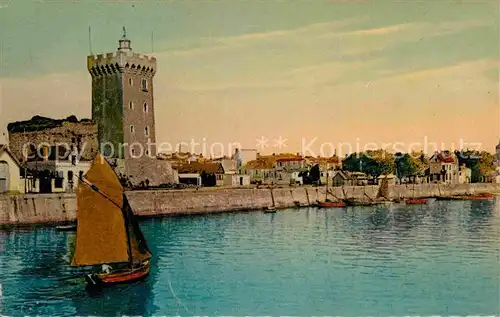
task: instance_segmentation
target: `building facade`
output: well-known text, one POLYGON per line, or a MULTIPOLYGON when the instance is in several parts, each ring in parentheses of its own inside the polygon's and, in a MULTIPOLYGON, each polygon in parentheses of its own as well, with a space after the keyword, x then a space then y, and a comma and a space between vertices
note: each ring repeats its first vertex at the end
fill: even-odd
POLYGON ((24 192, 24 187, 21 178, 21 167, 19 162, 6 145, 0 144, 0 194, 9 192, 14 193, 20 193, 24 192))
POLYGON ((454 153, 450 151, 443 151, 434 154, 429 160, 430 181, 436 183, 455 184, 459 183, 459 170, 458 159, 454 153))
POLYGON ((126 37, 125 29, 116 52, 97 55, 91 55, 87 57, 87 68, 92 78, 92 120, 97 123, 98 135, 98 140, 102 154, 106 157, 111 159, 117 172, 125 176, 133 185, 146 180, 149 184, 156 185, 175 182, 170 163, 164 160, 158 161, 156 157, 156 142, 154 97, 153 78, 157 69, 156 59, 132 51, 131 41, 126 37))

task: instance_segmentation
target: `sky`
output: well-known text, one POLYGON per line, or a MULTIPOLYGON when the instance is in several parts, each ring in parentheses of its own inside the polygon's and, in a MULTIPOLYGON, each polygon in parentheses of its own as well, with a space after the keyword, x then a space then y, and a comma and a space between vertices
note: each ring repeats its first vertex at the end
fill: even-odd
POLYGON ((436 144, 438 148, 481 148, 493 153, 500 136, 499 84, 500 48, 500 2, 492 0, 462 1, 432 0, 418 1, 323 1, 319 0, 267 1, 234 0, 136 1, 56 1, 0 0, 0 125, 4 130, 8 122, 28 119, 35 115, 63 118, 73 114, 80 118, 91 118, 91 79, 86 68, 86 57, 91 49, 94 54, 115 51, 124 25, 134 51, 156 56, 158 65, 154 83, 157 142, 170 144, 176 150, 178 142, 200 143, 195 150, 201 152, 203 146, 227 153, 231 143, 238 143, 244 148, 257 148, 261 153, 296 152, 312 155, 329 154, 383 147, 390 150, 430 149, 428 144, 436 144))

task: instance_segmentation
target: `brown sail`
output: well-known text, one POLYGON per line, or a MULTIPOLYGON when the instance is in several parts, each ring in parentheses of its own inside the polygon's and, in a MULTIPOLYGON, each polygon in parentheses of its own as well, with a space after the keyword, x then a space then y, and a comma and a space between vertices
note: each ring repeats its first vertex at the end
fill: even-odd
POLYGON ((378 191, 376 198, 383 198, 388 199, 389 193, 389 186, 388 182, 387 175, 383 178, 382 179, 381 184, 378 191))
POLYGON ((152 256, 146 241, 133 213, 127 198, 123 194, 123 213, 126 220, 127 226, 127 231, 129 239, 130 247, 130 262, 133 266, 141 263, 146 260, 150 259, 152 256))
POLYGON ((84 181, 80 181, 77 190, 77 229, 76 246, 71 266, 82 266, 97 265, 105 263, 130 262, 128 235, 127 228, 122 206, 124 202, 124 190, 113 170, 102 156, 98 154, 89 171, 84 176, 84 181))

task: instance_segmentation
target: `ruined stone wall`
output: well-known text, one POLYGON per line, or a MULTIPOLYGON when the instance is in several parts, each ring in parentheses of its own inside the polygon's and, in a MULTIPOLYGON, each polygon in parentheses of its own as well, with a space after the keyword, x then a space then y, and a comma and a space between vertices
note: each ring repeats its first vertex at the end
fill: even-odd
MULTIPOLYGON (((155 190, 127 192, 127 196, 132 207, 137 215, 145 216, 197 214, 262 209, 273 205, 279 208, 295 207, 297 203, 303 206, 311 205, 317 200, 323 200, 325 196, 324 188, 306 187, 263 189, 249 188, 208 188, 197 190, 192 189, 184 190, 155 190)), ((46 194, 38 195, 30 194, 28 195, 0 195, 0 225, 63 222, 76 219, 76 200, 74 194, 46 194)), ((402 196, 413 197, 427 197, 437 195, 447 195, 491 192, 500 194, 500 184, 470 184, 439 186, 432 184, 417 185, 413 191, 413 186, 395 185, 389 188, 391 199, 402 196)), ((378 186, 373 186, 344 188, 347 197, 364 198, 365 194, 375 199, 378 186)), ((333 189, 334 194, 344 198, 342 188, 333 189)))
POLYGON ((148 180, 150 186, 157 186, 163 184, 173 184, 178 183, 177 171, 173 170, 170 162, 165 160, 159 160, 155 158, 150 158, 146 156, 134 159, 132 158, 126 161, 126 174, 133 185, 139 185, 141 181, 144 182, 148 180))
POLYGON ((94 158, 98 150, 97 131, 97 125, 90 122, 80 122, 76 123, 70 122, 64 122, 61 126, 34 132, 9 132, 9 148, 20 162, 24 161, 23 154, 23 146, 31 144, 36 148, 43 143, 53 146, 57 143, 62 143, 71 145, 73 141, 78 141, 79 139, 82 147, 82 158, 86 160, 90 160, 94 158))

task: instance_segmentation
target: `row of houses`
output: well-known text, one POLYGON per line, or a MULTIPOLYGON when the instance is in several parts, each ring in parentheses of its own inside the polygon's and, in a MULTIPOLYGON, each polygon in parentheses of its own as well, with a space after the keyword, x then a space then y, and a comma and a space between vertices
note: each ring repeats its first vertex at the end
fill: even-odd
MULTIPOLYGON (((194 186, 224 186, 228 187, 247 186, 251 184, 274 184, 283 185, 304 183, 304 174, 317 164, 320 170, 320 181, 324 184, 327 180, 331 186, 355 186, 379 184, 382 178, 386 178, 390 184, 406 183, 409 179, 398 179, 395 175, 391 174, 374 177, 361 172, 355 172, 343 171, 341 161, 338 157, 304 157, 298 154, 285 154, 259 155, 256 150, 236 150, 232 156, 213 159, 208 159, 200 155, 188 153, 175 153, 159 158, 171 161, 172 166, 177 172, 178 182, 194 186)), ((0 192, 37 192, 41 193, 60 192, 74 192, 78 183, 79 178, 90 168, 91 162, 83 158, 78 158, 75 152, 54 147, 42 148, 42 155, 36 155, 22 163, 18 159, 9 149, 6 145, 0 145, 0 192)), ((431 157, 426 171, 414 176, 411 182, 424 183, 461 184, 471 182, 471 169, 459 164, 459 160, 453 152, 447 151, 440 151, 431 157)), ((500 183, 500 143, 496 150, 496 171, 491 180, 500 183)))

